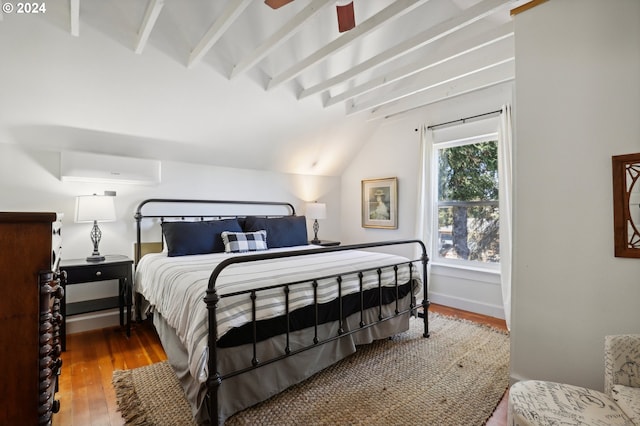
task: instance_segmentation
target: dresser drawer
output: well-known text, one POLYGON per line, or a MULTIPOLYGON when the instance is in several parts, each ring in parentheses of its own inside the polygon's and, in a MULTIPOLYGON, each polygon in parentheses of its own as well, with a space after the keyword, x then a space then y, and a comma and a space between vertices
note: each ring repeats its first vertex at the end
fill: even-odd
POLYGON ((97 267, 86 268, 82 267, 70 267, 66 268, 63 266, 60 267, 67 272, 67 285, 91 282, 96 281, 120 279, 128 275, 127 272, 127 268, 131 268, 131 264, 124 264, 122 265, 101 265, 97 267))

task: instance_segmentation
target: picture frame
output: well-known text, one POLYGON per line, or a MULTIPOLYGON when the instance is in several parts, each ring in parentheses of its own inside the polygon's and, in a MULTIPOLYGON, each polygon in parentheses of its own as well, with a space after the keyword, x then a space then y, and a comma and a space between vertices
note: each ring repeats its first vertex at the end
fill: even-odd
POLYGON ((362 227, 366 228, 397 229, 398 225, 398 202, 397 177, 390 177, 388 178, 383 178, 362 180, 361 187, 362 215, 362 227))
POLYGON ((612 156, 613 205, 614 221, 614 257, 640 258, 640 153, 612 156))

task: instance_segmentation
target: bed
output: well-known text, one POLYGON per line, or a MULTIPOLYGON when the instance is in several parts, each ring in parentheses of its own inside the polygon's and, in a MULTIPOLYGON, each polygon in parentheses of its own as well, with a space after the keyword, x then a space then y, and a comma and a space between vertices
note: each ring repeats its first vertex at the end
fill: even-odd
POLYGON ((134 284, 138 319, 141 306, 147 306, 169 361, 176 373, 198 424, 222 424, 232 415, 278 393, 355 352, 358 346, 408 330, 410 316, 420 316, 424 323, 424 337, 428 337, 428 300, 425 289, 420 306, 415 298, 426 285, 423 281, 428 260, 424 244, 419 239, 327 247, 307 244, 306 218, 297 215, 291 203, 248 201, 149 199, 139 204, 136 211, 136 270, 134 284), (415 260, 393 253, 393 249, 409 247, 420 253, 415 260))

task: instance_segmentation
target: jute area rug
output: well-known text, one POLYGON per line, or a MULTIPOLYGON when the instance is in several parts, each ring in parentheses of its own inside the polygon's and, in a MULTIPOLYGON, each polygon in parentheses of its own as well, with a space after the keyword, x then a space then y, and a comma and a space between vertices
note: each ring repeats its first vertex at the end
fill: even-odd
MULTIPOLYGON (((431 338, 422 338, 422 320, 411 319, 410 330, 391 339, 386 339, 359 348, 356 353, 299 384, 264 402, 238 413, 227 420, 226 425, 420 425, 456 426, 483 425, 491 415, 508 386, 509 338, 507 334, 489 327, 429 313, 431 338)), ((119 406, 127 425, 188 425, 193 423, 190 409, 171 367, 165 362, 131 370, 115 371, 112 376, 119 406)))

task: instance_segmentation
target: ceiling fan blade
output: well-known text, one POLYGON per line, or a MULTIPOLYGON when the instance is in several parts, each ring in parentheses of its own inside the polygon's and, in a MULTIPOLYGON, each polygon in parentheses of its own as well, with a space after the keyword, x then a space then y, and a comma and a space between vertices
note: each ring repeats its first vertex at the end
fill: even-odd
POLYGON ((273 9, 277 9, 293 1, 294 0, 265 0, 264 3, 273 9))
POLYGON ((354 5, 353 0, 347 4, 343 5, 339 4, 336 5, 338 24, 339 32, 345 32, 350 30, 354 28, 355 26, 354 5))

